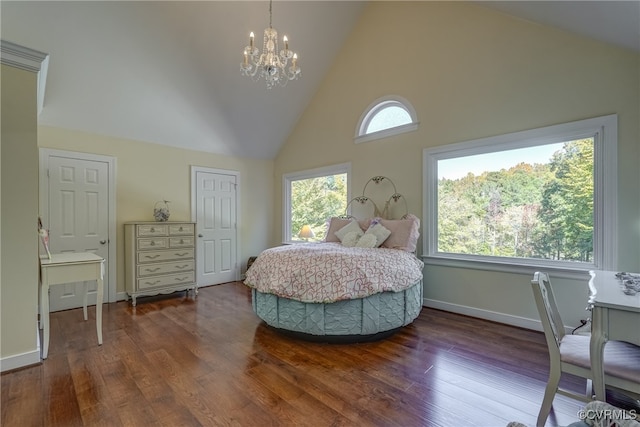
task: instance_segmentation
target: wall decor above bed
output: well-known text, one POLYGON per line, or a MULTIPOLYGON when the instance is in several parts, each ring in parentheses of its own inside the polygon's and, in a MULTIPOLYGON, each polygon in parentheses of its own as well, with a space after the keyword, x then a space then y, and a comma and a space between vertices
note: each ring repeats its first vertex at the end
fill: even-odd
POLYGON ((270 326, 300 338, 326 342, 363 342, 382 338, 413 322, 421 311, 423 290, 423 263, 415 254, 420 225, 419 219, 408 212, 406 201, 389 178, 376 175, 366 183, 362 195, 356 197, 348 203, 367 207, 369 212, 357 220, 353 207, 342 216, 330 218, 325 242, 304 243, 280 246, 264 250, 247 271, 245 282, 252 290, 252 304, 255 313, 270 326), (386 189, 382 211, 367 192, 372 188, 381 189, 386 189), (397 207, 404 208, 399 215, 397 207))
MULTIPOLYGON (((406 200, 402 194, 398 193, 395 185, 390 178, 383 176, 374 176, 368 180, 363 189, 362 195, 357 196, 353 198, 348 202, 345 213, 341 218, 345 219, 349 219, 367 217, 371 218, 378 217, 386 219, 392 219, 395 217, 403 219, 408 215, 408 209, 406 200), (367 196, 367 187, 373 183, 373 188, 379 190, 378 193, 382 194, 381 190, 383 190, 386 184, 390 185, 393 191, 389 197, 383 200, 384 206, 381 211, 371 196, 367 196), (357 207, 356 202, 373 210, 367 215, 357 214, 349 211, 357 207), (401 215, 397 215, 395 208, 404 208, 401 215), (400 202, 404 202, 402 206, 398 206, 400 202)), ((378 198, 379 202, 382 199, 378 198)))
POLYGON ((371 247, 383 247, 404 250, 415 253, 420 232, 420 221, 418 217, 408 212, 407 202, 403 195, 398 192, 396 187, 392 180, 384 176, 374 176, 368 180, 363 189, 362 195, 357 196, 348 202, 344 215, 329 219, 325 242, 339 242, 346 246, 367 247, 370 243, 365 236, 369 234, 375 234, 378 239, 371 247), (350 223, 357 220, 360 230, 350 223), (375 198, 378 202, 374 201, 374 196, 368 195, 377 189, 375 198), (382 210, 378 206, 383 206, 382 210))

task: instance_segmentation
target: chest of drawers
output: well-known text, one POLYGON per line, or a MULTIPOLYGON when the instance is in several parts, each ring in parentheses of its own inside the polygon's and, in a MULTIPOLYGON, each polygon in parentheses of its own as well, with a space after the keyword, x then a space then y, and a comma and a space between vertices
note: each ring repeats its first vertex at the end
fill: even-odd
POLYGON ((137 296, 146 296, 185 290, 193 290, 197 296, 197 285, 195 281, 195 224, 188 222, 131 222, 125 224, 125 281, 126 291, 135 307, 137 296))

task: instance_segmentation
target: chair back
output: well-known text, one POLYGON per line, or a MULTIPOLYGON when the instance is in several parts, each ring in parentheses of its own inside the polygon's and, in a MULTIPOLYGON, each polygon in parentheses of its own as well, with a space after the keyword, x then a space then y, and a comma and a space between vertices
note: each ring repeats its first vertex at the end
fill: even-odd
POLYGON ((549 349, 559 355, 559 346, 561 341, 565 334, 563 323, 556 305, 554 294, 549 279, 548 274, 543 272, 536 272, 531 283, 537 307, 549 349))

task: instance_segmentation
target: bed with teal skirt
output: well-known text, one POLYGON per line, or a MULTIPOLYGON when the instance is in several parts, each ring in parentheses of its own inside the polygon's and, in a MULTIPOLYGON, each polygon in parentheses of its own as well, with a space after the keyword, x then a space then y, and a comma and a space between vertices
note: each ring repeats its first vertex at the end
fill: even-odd
POLYGON ((423 301, 423 263, 416 255, 417 242, 420 234, 420 219, 408 211, 406 201, 389 178, 375 175, 365 183, 362 195, 354 197, 347 205, 345 215, 331 218, 326 225, 325 237, 323 242, 285 245, 264 250, 246 271, 245 284, 251 288, 253 310, 266 324, 286 334, 309 340, 325 342, 360 342, 381 339, 412 323, 420 313, 423 301), (380 196, 377 203, 367 191, 380 196))
POLYGON ((346 247, 337 241, 296 245, 287 245, 268 249, 261 253, 247 271, 245 284, 251 288, 253 310, 266 324, 284 333, 305 339, 326 342, 359 342, 380 339, 413 322, 421 311, 423 299, 422 262, 413 253, 398 249, 378 247, 372 248, 346 247))

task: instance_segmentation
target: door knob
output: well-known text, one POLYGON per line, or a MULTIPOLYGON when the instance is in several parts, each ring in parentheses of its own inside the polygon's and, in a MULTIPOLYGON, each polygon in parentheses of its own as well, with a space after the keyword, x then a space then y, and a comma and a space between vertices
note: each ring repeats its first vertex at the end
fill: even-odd
POLYGON ((201 238, 203 237, 203 234, 198 234, 198 237, 201 238))
POLYGON ((103 245, 107 243, 107 240, 100 240, 100 242, 99 243, 103 245))

